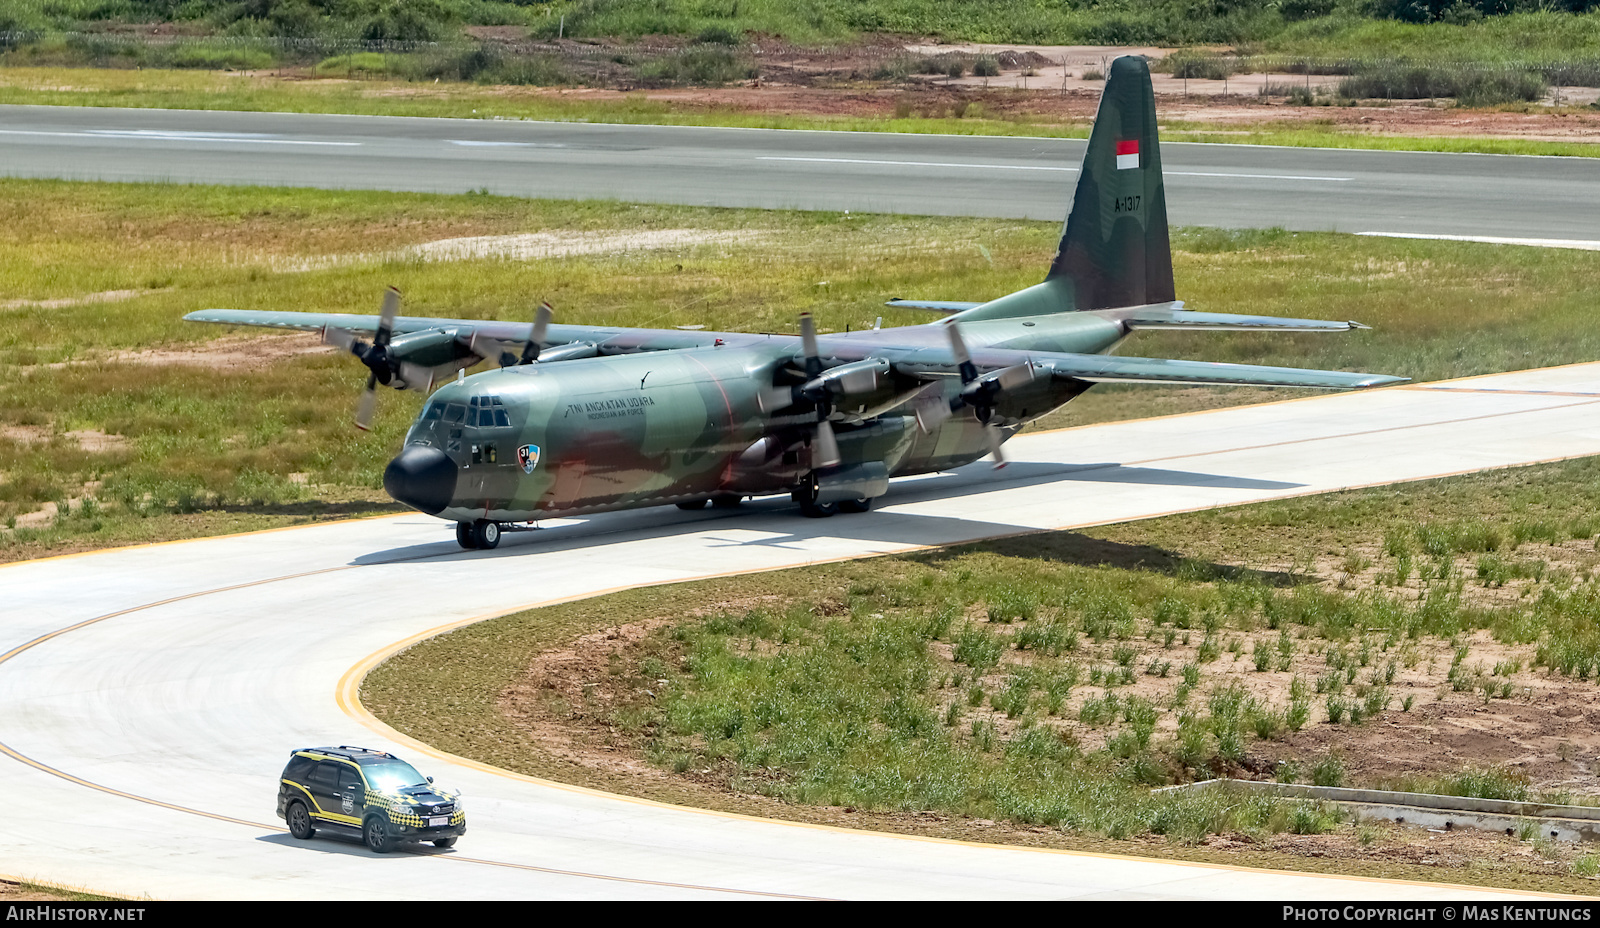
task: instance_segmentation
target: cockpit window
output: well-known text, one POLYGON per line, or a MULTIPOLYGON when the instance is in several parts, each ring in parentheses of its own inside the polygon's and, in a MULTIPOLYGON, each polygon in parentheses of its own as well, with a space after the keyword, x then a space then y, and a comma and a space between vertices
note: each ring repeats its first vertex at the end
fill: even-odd
POLYGON ((446 404, 437 401, 430 404, 425 411, 424 416, 425 421, 434 421, 440 419, 443 413, 446 404))
POLYGON ((461 422, 465 413, 466 409, 462 404, 451 403, 446 406, 443 417, 445 422, 455 424, 461 422))

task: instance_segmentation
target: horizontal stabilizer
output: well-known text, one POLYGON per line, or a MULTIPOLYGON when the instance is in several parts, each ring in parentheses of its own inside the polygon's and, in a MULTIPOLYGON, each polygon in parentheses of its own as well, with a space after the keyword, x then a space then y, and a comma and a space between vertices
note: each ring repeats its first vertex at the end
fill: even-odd
POLYGON ((1320 332, 1346 331, 1371 328, 1353 321, 1333 321, 1190 311, 1182 309, 1182 302, 1099 312, 1103 316, 1120 321, 1129 331, 1140 330, 1235 331, 1320 332))
POLYGON ((910 300, 894 298, 884 304, 889 307, 931 310, 948 313, 960 312, 983 305, 981 302, 910 300))
POLYGON ((1176 383, 1200 385, 1243 385, 1299 387, 1330 389, 1355 389, 1404 382, 1410 379, 1386 375, 1209 362, 1075 354, 1033 354, 1032 359, 1036 367, 1048 371, 1056 377, 1090 382, 1153 383, 1176 383))

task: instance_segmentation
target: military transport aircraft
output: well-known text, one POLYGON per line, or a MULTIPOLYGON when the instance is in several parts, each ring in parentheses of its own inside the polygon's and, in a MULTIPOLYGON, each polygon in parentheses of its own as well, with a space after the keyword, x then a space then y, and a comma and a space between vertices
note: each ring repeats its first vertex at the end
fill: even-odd
POLYGON ((323 340, 348 350, 371 370, 355 421, 363 429, 370 423, 378 384, 427 392, 442 380, 384 474, 385 489, 398 501, 455 523, 463 548, 495 548, 504 530, 535 519, 659 505, 733 505, 748 496, 790 493, 806 517, 866 511, 894 477, 950 469, 990 455, 1003 466, 1001 444, 1024 426, 1102 382, 1269 385, 1341 389, 1403 381, 1392 376, 1104 355, 1139 329, 1340 331, 1359 324, 1187 311, 1175 297, 1153 93, 1145 60, 1123 56, 1111 68, 1057 253, 1044 282, 986 303, 894 300, 890 302, 950 313, 931 324, 818 336, 809 316, 801 316, 799 336, 555 325, 545 304, 530 324, 399 316, 399 293, 389 290, 380 315, 205 310, 184 317, 193 321, 322 331, 323 340), (501 367, 467 377, 463 370, 487 359, 501 367))

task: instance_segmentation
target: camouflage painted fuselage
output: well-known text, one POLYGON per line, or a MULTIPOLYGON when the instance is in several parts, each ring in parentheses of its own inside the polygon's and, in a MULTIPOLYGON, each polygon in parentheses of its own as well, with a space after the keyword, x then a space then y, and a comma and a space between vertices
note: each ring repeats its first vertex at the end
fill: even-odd
MULTIPOLYGON (((454 468, 453 485, 445 499, 446 471, 438 464, 431 496, 401 489, 397 496, 425 511, 453 521, 516 521, 664 504, 724 495, 762 495, 788 492, 812 468, 810 443, 815 417, 808 409, 762 412, 759 396, 773 388, 775 373, 793 363, 800 341, 790 337, 707 333, 708 346, 665 352, 619 353, 588 359, 510 367, 469 377, 438 389, 409 431, 405 446, 442 450, 454 468)), ((909 411, 862 417, 916 387, 887 378, 876 393, 853 396, 834 413, 843 469, 880 461, 890 477, 931 472, 971 463, 988 452, 982 425, 969 410, 924 434, 909 411)), ((1104 351, 1124 335, 1121 327, 1100 317, 1082 315, 973 323, 962 330, 973 347, 1092 353, 1104 351)), ((904 358, 948 359, 948 344, 938 325, 823 336, 823 355, 848 353, 859 342, 904 358)), ((1082 393, 1083 386, 1043 377, 1029 388, 1008 393, 990 419, 1009 433, 1082 393)), ((951 396, 962 384, 953 376, 945 379, 951 396)))

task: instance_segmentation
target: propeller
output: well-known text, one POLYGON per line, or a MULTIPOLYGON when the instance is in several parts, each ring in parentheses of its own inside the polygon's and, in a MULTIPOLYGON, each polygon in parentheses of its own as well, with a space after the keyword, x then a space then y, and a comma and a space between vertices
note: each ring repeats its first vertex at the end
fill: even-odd
POLYGON ((994 406, 1001 392, 1025 385, 1034 379, 1034 369, 1030 362, 1005 367, 980 376, 956 324, 946 326, 953 355, 963 387, 959 395, 945 402, 942 384, 930 384, 912 401, 919 428, 927 434, 961 408, 970 407, 984 428, 985 438, 997 469, 1005 466, 1006 462, 1001 449, 1004 437, 1000 429, 991 422, 994 406))
POLYGON ((542 302, 536 311, 529 338, 522 351, 519 363, 524 364, 534 363, 538 360, 543 344, 547 336, 548 328, 553 315, 553 307, 547 302, 542 302))
POLYGON ((825 368, 821 357, 813 318, 807 313, 800 315, 802 362, 805 380, 799 384, 776 387, 758 394, 758 402, 763 413, 798 405, 810 405, 815 411, 815 432, 812 442, 812 466, 819 469, 838 465, 842 459, 830 416, 834 412, 834 396, 870 393, 877 389, 880 377, 889 369, 888 362, 881 359, 868 359, 825 368))
MULTIPOLYGON (((363 431, 369 430, 376 406, 376 386, 380 383, 388 385, 398 373, 409 387, 412 383, 405 370, 416 365, 396 364, 389 358, 388 349, 400 304, 400 291, 390 286, 385 293, 377 329, 370 345, 348 330, 330 326, 324 327, 322 337, 324 343, 336 346, 354 355, 369 368, 370 374, 364 391, 358 403, 354 424, 363 431)), ((424 376, 431 385, 431 373, 424 376)))
POLYGON ((813 443, 812 467, 818 469, 839 465, 842 460, 834 431, 828 417, 831 412, 831 405, 825 384, 819 383, 823 368, 813 319, 809 313, 801 313, 800 324, 806 382, 796 389, 800 397, 813 403, 817 416, 816 433, 813 443), (820 389, 806 390, 816 383, 820 389))
POLYGON ((547 336, 549 324, 553 316, 553 309, 548 302, 542 302, 536 311, 529 338, 521 343, 521 349, 517 350, 518 342, 499 340, 474 331, 468 346, 473 353, 487 360, 496 360, 502 368, 533 363, 539 359, 543 343, 547 336))

